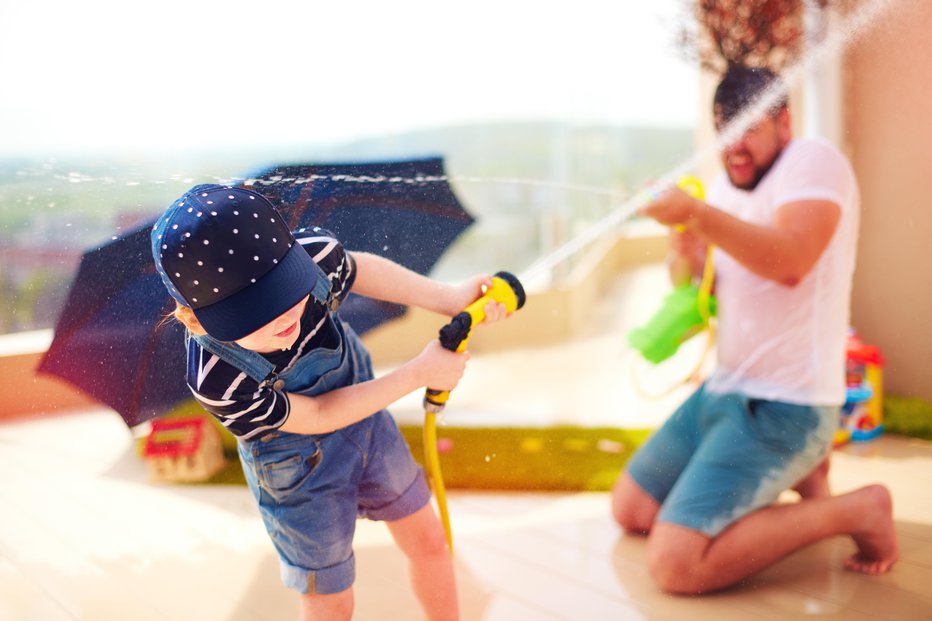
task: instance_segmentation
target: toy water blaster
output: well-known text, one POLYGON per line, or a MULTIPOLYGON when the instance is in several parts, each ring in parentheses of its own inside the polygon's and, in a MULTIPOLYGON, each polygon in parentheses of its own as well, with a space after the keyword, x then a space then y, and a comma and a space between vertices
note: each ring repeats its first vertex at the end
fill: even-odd
MULTIPOLYGON (((497 272, 492 279, 492 284, 483 295, 454 317, 447 325, 440 329, 439 338, 441 345, 449 351, 461 352, 465 350, 473 328, 485 318, 485 306, 491 301, 502 303, 509 313, 522 308, 526 300, 524 288, 515 276, 507 272, 497 272)), ((424 455, 428 473, 437 502, 439 514, 444 527, 449 549, 453 552, 452 534, 438 454, 436 430, 436 415, 443 410, 449 397, 450 392, 427 388, 423 402, 425 411, 424 438, 424 455)))
MULTIPOLYGON (((647 323, 630 331, 628 335, 628 343, 647 360, 655 364, 662 362, 675 354, 682 343, 705 331, 709 330, 709 345, 691 376, 697 373, 714 340, 714 327, 710 319, 716 315, 716 301, 711 292, 714 279, 713 247, 709 245, 701 281, 698 286, 691 283, 675 287, 665 298, 660 308, 647 323)), ((696 199, 704 200, 704 192, 701 182, 693 177, 685 177, 676 184, 696 199)), ((676 230, 684 230, 681 224, 676 230)))

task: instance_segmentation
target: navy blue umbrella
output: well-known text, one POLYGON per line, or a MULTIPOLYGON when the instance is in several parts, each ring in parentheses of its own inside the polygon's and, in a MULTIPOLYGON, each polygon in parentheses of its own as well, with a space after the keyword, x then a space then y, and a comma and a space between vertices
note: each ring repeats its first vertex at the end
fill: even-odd
MULTIPOLYGON (((149 242, 151 223, 84 254, 56 328, 53 341, 40 364, 37 372, 58 376, 117 411, 130 427, 164 414, 191 396, 184 379, 183 328, 169 316, 175 306, 154 269, 149 242)), ((243 184, 271 198, 295 230, 317 226, 331 230, 349 250, 364 251, 384 256, 420 273, 428 273, 447 247, 474 221, 462 207, 447 182, 440 157, 413 161, 279 166, 254 173, 243 184)), ((338 312, 361 334, 404 312, 404 308, 351 295, 338 312)))
MULTIPOLYGON (((465 210, 448 184, 441 157, 407 161, 342 164, 305 164, 276 166, 261 170, 246 179, 243 184, 265 196, 280 209, 293 230, 316 226, 329 230, 350 250, 370 252, 390 259, 422 274, 428 273, 446 248, 474 221, 465 210)), ((351 294, 338 312, 361 334, 405 312, 402 306, 376 301, 351 294)))
POLYGON ((154 268, 149 241, 151 224, 84 254, 56 327, 53 341, 38 367, 39 372, 58 376, 120 413, 129 426, 133 426, 167 411, 182 400, 192 397, 184 380, 184 329, 179 323, 167 319, 174 306, 154 268))

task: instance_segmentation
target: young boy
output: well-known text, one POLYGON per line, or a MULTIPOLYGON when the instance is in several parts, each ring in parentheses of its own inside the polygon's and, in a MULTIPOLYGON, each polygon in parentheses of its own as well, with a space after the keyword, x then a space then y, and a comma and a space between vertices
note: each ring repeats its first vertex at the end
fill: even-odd
MULTIPOLYGON (((301 593, 302 619, 350 619, 353 608, 354 559, 352 545, 356 516, 385 521, 397 544, 409 559, 413 589, 429 619, 457 619, 458 607, 452 562, 440 522, 430 505, 430 490, 386 406, 422 386, 451 391, 462 375, 469 354, 450 353, 433 340, 418 356, 387 375, 374 380, 369 355, 352 329, 331 313, 352 289, 360 294, 453 316, 480 296, 492 279, 482 274, 457 287, 441 284, 372 254, 347 252, 330 234, 317 228, 293 236, 274 207, 263 196, 243 188, 199 184, 173 203, 152 228, 152 248, 157 270, 177 305, 175 316, 188 328, 187 381, 198 402, 237 437, 244 473, 280 559, 283 583, 301 593)), ((487 320, 500 320, 506 313, 503 305, 490 303, 486 310, 487 320)))

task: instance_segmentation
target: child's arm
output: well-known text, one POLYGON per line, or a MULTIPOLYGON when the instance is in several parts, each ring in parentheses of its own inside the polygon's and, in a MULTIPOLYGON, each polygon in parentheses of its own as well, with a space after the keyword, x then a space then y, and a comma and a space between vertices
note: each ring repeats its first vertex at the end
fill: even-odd
POLYGON ((280 429, 287 432, 302 434, 318 434, 331 432, 359 421, 386 407, 400 398, 422 387, 429 387, 451 391, 457 384, 464 370, 470 354, 451 352, 443 348, 435 339, 416 357, 390 373, 375 379, 341 388, 313 397, 289 393, 291 407, 289 416, 280 429))
MULTIPOLYGON (((459 285, 450 285, 439 282, 417 273, 380 256, 361 252, 351 252, 356 265, 356 274, 352 291, 364 296, 408 306, 415 306, 447 316, 454 316, 482 295, 484 288, 492 285, 491 277, 485 274, 473 277, 459 285)), ((497 308, 487 315, 487 320, 494 321, 503 318, 505 314, 503 305, 495 304, 497 308)))

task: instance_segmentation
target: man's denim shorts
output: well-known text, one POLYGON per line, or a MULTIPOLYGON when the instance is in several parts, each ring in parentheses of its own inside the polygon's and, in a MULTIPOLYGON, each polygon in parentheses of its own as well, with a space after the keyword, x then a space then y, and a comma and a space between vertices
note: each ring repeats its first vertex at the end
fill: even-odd
POLYGON ((429 503, 430 492, 422 469, 413 459, 406 443, 391 415, 384 410, 350 426, 324 435, 300 435, 274 431, 256 440, 239 443, 239 453, 248 484, 257 501, 268 532, 280 556, 282 579, 287 586, 302 593, 337 594, 354 583, 355 571, 352 544, 357 517, 389 521, 405 518, 429 503))
POLYGON ((781 492, 792 487, 816 467, 830 450, 839 418, 839 406, 809 406, 748 398, 738 394, 717 394, 706 391, 703 385, 686 401, 631 459, 627 471, 639 486, 662 505, 656 521, 680 525, 714 537, 739 518, 776 500, 781 492))

